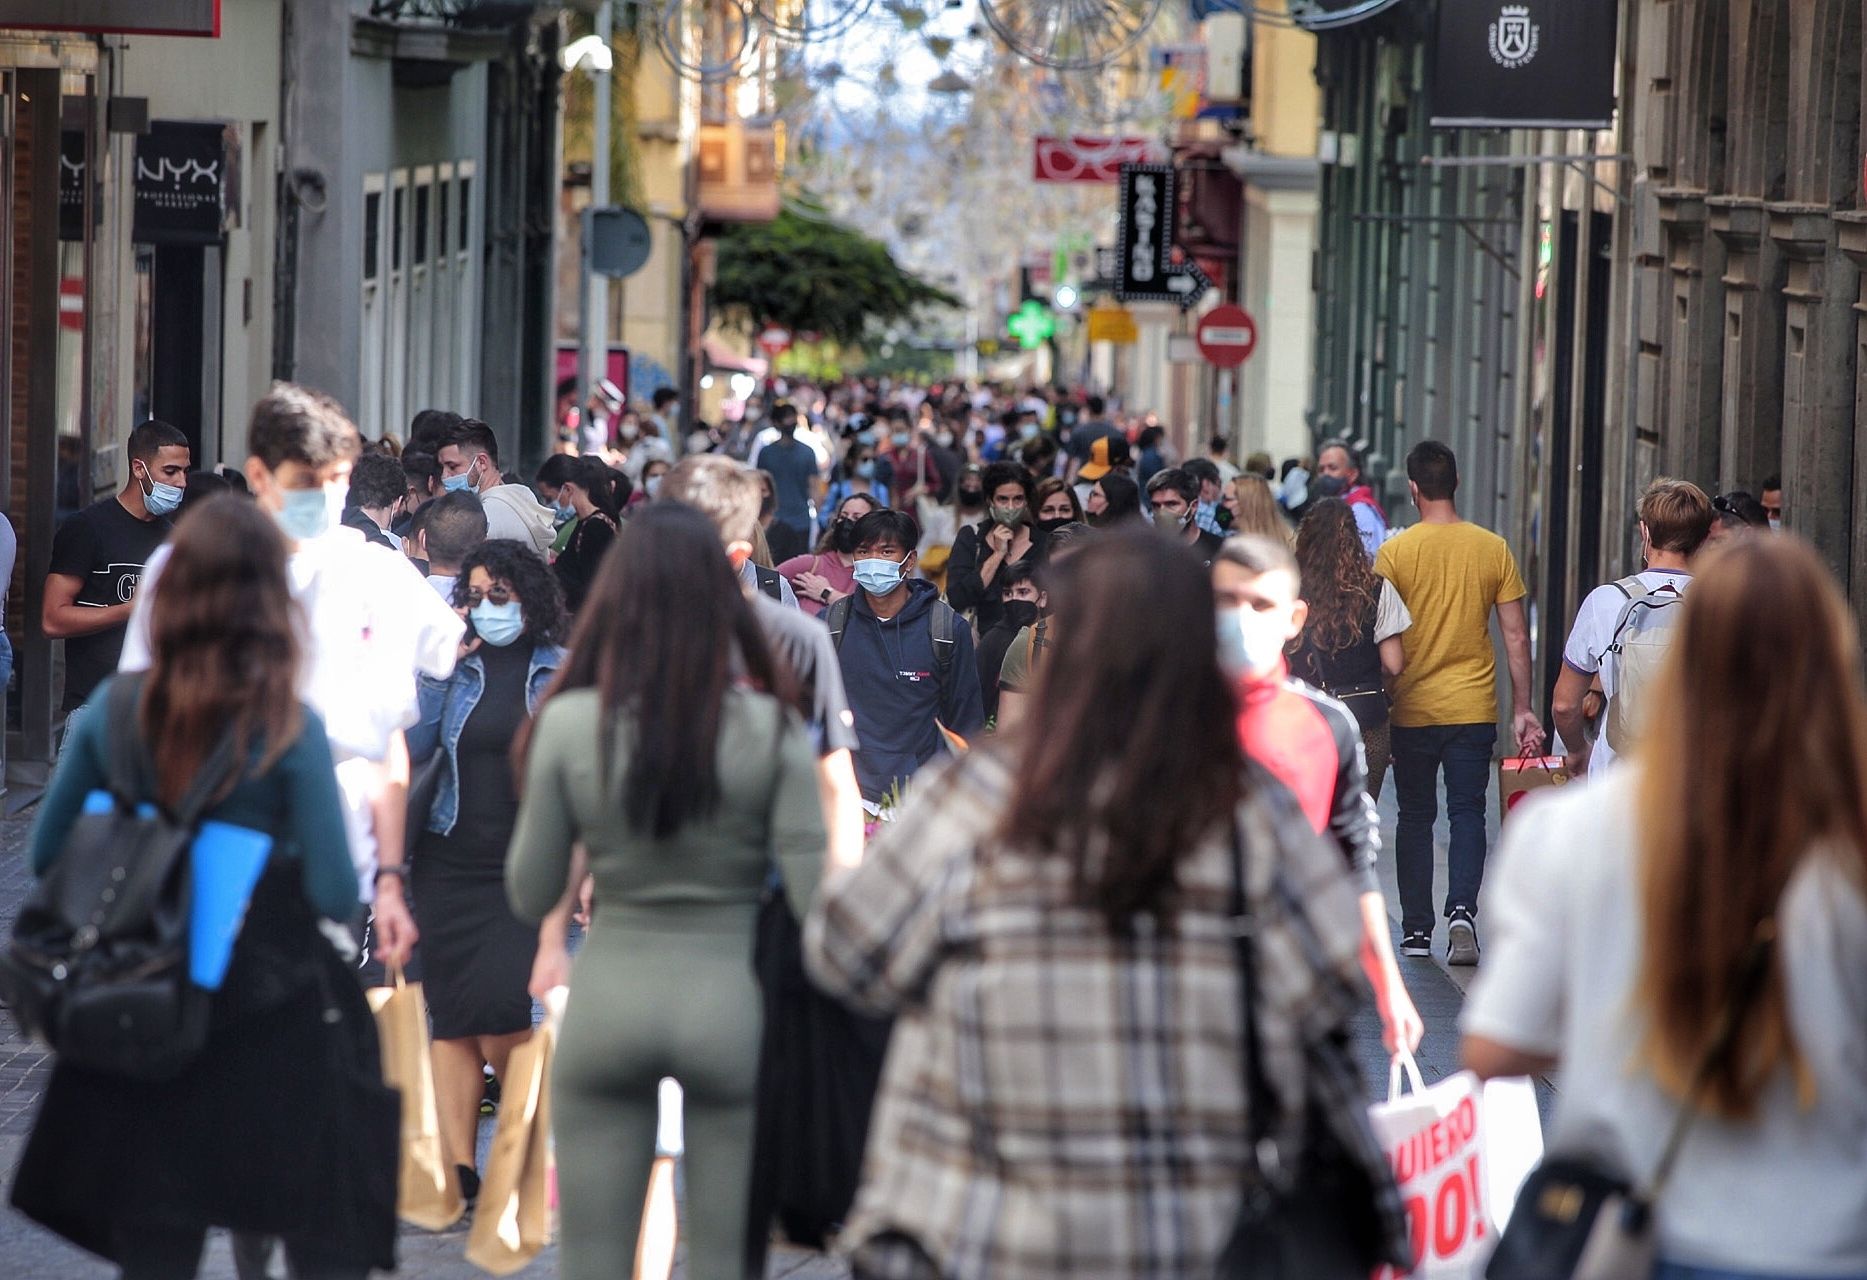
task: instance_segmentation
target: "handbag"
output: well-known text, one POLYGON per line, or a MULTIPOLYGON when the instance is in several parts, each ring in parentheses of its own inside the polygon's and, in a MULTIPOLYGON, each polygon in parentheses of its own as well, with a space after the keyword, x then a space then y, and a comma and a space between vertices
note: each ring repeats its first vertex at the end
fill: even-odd
POLYGON ((365 993, 375 1019, 381 1051, 383 1081, 400 1094, 399 1153, 397 1216, 414 1225, 430 1231, 444 1230, 460 1219, 466 1206, 449 1161, 445 1157, 439 1126, 431 1057, 427 1010, 420 983, 408 983, 399 965, 388 968, 388 984, 365 993))
POLYGON ((553 1147, 550 1078, 564 1007, 564 988, 547 994, 545 1018, 510 1055, 495 1130, 465 1255, 468 1262, 498 1277, 522 1270, 548 1245, 553 1226, 555 1159, 553 1147))
MULTIPOLYGON (((1366 1169, 1343 1145, 1312 1094, 1305 1116, 1303 1150, 1294 1170, 1286 1170, 1270 1128, 1270 1117, 1279 1104, 1263 1069, 1257 1018, 1257 990, 1254 924, 1245 883, 1244 850, 1235 825, 1232 832, 1232 922, 1242 1001, 1248 1173, 1243 1202, 1213 1273, 1217 1280, 1365 1280, 1387 1259, 1375 1188, 1366 1169)), ((1365 1112, 1349 1118, 1366 1126, 1365 1112)))
POLYGON ((108 793, 95 793, 67 834, 58 859, 21 908, 9 947, 0 956, 0 995, 26 1033, 48 1042, 63 1063, 146 1082, 172 1079, 196 1059, 207 1040, 211 997, 190 980, 189 924, 192 908, 191 848, 206 809, 239 770, 233 733, 224 733, 172 813, 148 803, 147 754, 134 725, 143 677, 120 676, 109 690, 103 711, 112 730, 106 766, 108 793))
POLYGON ((1571 1153, 1546 1159, 1526 1180, 1514 1211, 1485 1273, 1486 1280, 1646 1280, 1652 1273, 1658 1256, 1653 1214, 1697 1115, 1699 1100, 1714 1070, 1733 1044, 1744 1015, 1764 978, 1775 937, 1774 921, 1763 921, 1746 957, 1744 969, 1679 1106, 1658 1164, 1643 1188, 1620 1176, 1598 1157, 1571 1153))

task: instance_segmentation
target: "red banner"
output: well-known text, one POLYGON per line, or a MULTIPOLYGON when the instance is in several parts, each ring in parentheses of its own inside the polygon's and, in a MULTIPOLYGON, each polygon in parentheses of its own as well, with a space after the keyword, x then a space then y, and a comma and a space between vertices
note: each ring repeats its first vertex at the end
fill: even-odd
POLYGON ((1129 163, 1142 163, 1152 159, 1156 148, 1150 139, 1143 137, 1116 138, 1076 137, 1065 139, 1054 137, 1037 137, 1034 142, 1034 178, 1037 182, 1114 184, 1118 181, 1121 165, 1129 163))

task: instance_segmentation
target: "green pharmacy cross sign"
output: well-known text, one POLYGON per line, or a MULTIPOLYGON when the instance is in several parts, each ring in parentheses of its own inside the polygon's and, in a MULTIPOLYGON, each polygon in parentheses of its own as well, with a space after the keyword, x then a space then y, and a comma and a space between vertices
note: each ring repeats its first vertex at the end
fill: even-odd
POLYGON ((1026 299, 1017 312, 1008 319, 1007 328, 1011 336, 1017 339, 1023 349, 1030 350, 1039 347, 1056 333, 1056 321, 1050 310, 1034 299, 1026 299))

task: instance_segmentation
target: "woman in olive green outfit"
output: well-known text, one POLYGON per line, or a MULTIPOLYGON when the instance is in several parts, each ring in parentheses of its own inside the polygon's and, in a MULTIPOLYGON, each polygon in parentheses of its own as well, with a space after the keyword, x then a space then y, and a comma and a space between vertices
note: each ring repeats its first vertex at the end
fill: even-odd
POLYGON ((541 920, 572 893, 572 846, 586 845, 595 882, 596 921, 574 971, 553 1083, 565 1280, 613 1280, 632 1266, 655 1146, 658 1081, 673 1076, 685 1092, 688 1274, 698 1280, 737 1277, 744 1253, 761 1009, 750 957, 759 899, 775 859, 799 917, 807 910, 821 874, 825 842, 811 743, 799 720, 769 691, 789 682, 774 666, 746 596, 711 524, 690 507, 655 503, 628 524, 594 581, 565 665, 520 748, 526 759, 526 785, 506 874, 513 907, 523 919, 541 920))

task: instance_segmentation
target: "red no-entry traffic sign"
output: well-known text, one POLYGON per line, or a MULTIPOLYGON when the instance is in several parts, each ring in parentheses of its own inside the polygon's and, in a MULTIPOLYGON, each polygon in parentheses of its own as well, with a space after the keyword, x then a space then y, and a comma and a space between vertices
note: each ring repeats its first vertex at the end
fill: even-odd
POLYGON ((774 359, 790 349, 793 340, 790 331, 780 326, 773 325, 765 328, 757 335, 757 345, 768 357, 774 359))
POLYGON ((1250 314, 1237 305, 1226 304, 1215 308, 1201 317, 1196 332, 1196 338, 1200 351, 1210 363, 1223 368, 1236 367, 1251 355, 1257 343, 1257 327, 1250 314))

